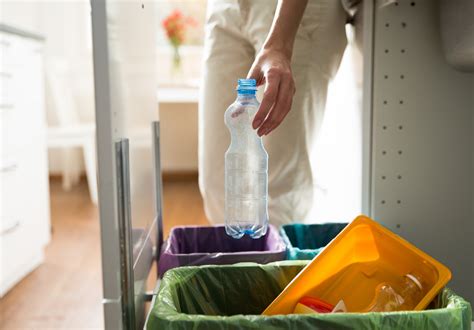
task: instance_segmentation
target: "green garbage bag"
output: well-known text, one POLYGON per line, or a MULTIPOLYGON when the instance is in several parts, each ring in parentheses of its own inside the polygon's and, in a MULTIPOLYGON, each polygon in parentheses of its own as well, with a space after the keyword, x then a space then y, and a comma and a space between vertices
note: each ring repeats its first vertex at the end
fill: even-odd
POLYGON ((470 329, 471 319, 471 305, 448 289, 443 290, 431 305, 432 309, 416 312, 368 313, 344 313, 328 314, 260 316, 262 312, 307 263, 306 261, 284 261, 263 265, 246 263, 233 265, 217 266, 184 267, 172 269, 165 274, 158 293, 154 300, 146 325, 147 330, 176 329, 288 329, 460 329, 470 329))
POLYGON ((310 260, 320 253, 325 246, 339 234, 348 224, 346 223, 333 223, 311 224, 300 224, 296 223, 281 226, 280 230, 280 234, 287 247, 287 259, 292 260, 310 260))

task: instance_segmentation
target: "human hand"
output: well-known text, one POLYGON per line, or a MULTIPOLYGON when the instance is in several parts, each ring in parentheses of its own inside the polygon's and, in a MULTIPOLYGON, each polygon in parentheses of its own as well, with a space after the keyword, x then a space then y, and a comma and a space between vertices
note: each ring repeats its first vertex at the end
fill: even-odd
POLYGON ((248 74, 247 78, 257 80, 257 87, 265 83, 265 88, 263 98, 259 108, 254 118, 252 125, 254 129, 258 129, 256 133, 260 136, 267 135, 277 127, 278 127, 290 110, 295 90, 295 85, 291 68, 291 56, 282 51, 262 49, 256 58, 248 74))

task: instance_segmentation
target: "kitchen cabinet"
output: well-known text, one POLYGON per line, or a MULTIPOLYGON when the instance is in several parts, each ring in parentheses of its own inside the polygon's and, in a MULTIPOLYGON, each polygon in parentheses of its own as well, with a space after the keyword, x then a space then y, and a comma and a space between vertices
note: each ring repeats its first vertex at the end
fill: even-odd
POLYGON ((44 248, 50 239, 50 225, 49 192, 47 160, 46 131, 44 96, 43 39, 33 34, 0 24, 0 46, 1 50, 0 73, 0 120, 1 124, 0 175, 1 196, 0 213, 0 296, 2 296, 25 276, 39 265, 44 260, 44 248))

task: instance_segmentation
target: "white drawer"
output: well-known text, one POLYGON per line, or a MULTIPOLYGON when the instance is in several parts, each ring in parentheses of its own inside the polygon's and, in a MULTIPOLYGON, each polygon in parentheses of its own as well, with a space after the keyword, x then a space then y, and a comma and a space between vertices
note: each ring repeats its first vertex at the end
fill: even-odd
POLYGON ((0 32, 0 57, 1 61, 0 63, 2 71, 4 66, 18 65, 19 60, 15 58, 15 54, 21 53, 21 39, 13 35, 6 33, 0 32))
POLYGON ((14 35, 8 33, 0 32, 0 64, 2 67, 15 68, 19 68, 25 66, 25 57, 33 53, 37 53, 41 52, 43 47, 43 42, 39 41, 14 35))
POLYGON ((17 221, 20 215, 21 207, 20 199, 21 201, 20 189, 15 188, 21 181, 19 160, 13 157, 7 158, 2 157, 0 165, 0 177, 1 193, 0 202, 1 200, 0 209, 0 221, 2 222, 0 225, 0 232, 11 223, 17 221))
POLYGON ((0 263, 2 271, 2 276, 0 286, 1 292, 15 283, 24 276, 31 265, 33 256, 42 253, 42 249, 44 242, 44 231, 40 231, 40 224, 45 222, 30 218, 35 210, 29 204, 30 194, 28 185, 25 184, 25 175, 28 175, 29 166, 24 166, 23 158, 7 160, 3 159, 0 168, 1 204, 0 209, 0 263))
POLYGON ((36 228, 27 223, 16 220, 9 223, 3 221, 2 230, 0 233, 0 238, 2 254, 2 269, 7 271, 12 268, 13 264, 17 264, 17 259, 25 259, 20 257, 23 255, 30 255, 32 251, 42 248, 42 243, 36 234, 36 228))
POLYGON ((2 270, 2 275, 0 279, 0 297, 4 295, 8 290, 23 278, 27 274, 41 263, 44 255, 43 246, 42 242, 36 234, 36 227, 19 222, 14 224, 7 229, 3 230, 0 235, 0 262, 2 270))
POLYGON ((0 212, 1 220, 3 224, 18 222, 31 224, 41 230, 41 237, 44 242, 47 232, 45 227, 49 227, 49 209, 48 200, 49 190, 48 185, 47 156, 44 141, 37 140, 37 144, 26 149, 7 158, 2 158, 0 165, 0 183, 1 189, 0 204, 0 212))
POLYGON ((4 111, 12 107, 14 100, 12 97, 11 86, 12 86, 11 81, 13 74, 9 72, 5 71, 0 71, 0 111, 4 111))
POLYGON ((13 108, 2 112, 0 115, 1 127, 0 155, 2 160, 9 157, 14 154, 29 146, 35 145, 37 139, 44 140, 46 135, 46 130, 44 126, 36 120, 42 120, 33 116, 26 119, 20 114, 21 110, 13 108), (37 121, 35 122, 28 122, 30 120, 37 121))
POLYGON ((13 65, 0 65, 0 76, 2 79, 2 84, 5 86, 4 95, 9 103, 15 102, 13 103, 19 102, 23 104, 31 104, 43 101, 44 88, 43 63, 42 53, 29 51, 29 53, 23 55, 22 65, 18 67, 13 65))
POLYGON ((0 103, 1 139, 1 149, 0 154, 5 157, 30 144, 36 139, 38 135, 44 135, 46 131, 44 104, 44 85, 43 81, 41 57, 38 53, 29 57, 28 64, 24 68, 12 70, 6 74, 0 76, 1 85, 3 92, 0 103))

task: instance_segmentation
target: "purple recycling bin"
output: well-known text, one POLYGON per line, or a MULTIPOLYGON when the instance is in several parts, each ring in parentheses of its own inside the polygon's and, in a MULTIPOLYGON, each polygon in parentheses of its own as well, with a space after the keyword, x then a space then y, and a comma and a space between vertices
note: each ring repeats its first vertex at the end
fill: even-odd
POLYGON ((253 239, 247 236, 245 236, 240 239, 235 239, 225 234, 225 226, 208 226, 204 227, 196 226, 180 226, 172 228, 169 238, 164 242, 158 265, 158 270, 161 277, 169 269, 184 266, 211 264, 231 264, 241 262, 253 262, 263 264, 275 261, 284 260, 286 255, 286 247, 284 242, 274 226, 269 225, 266 235, 258 239, 253 239))

